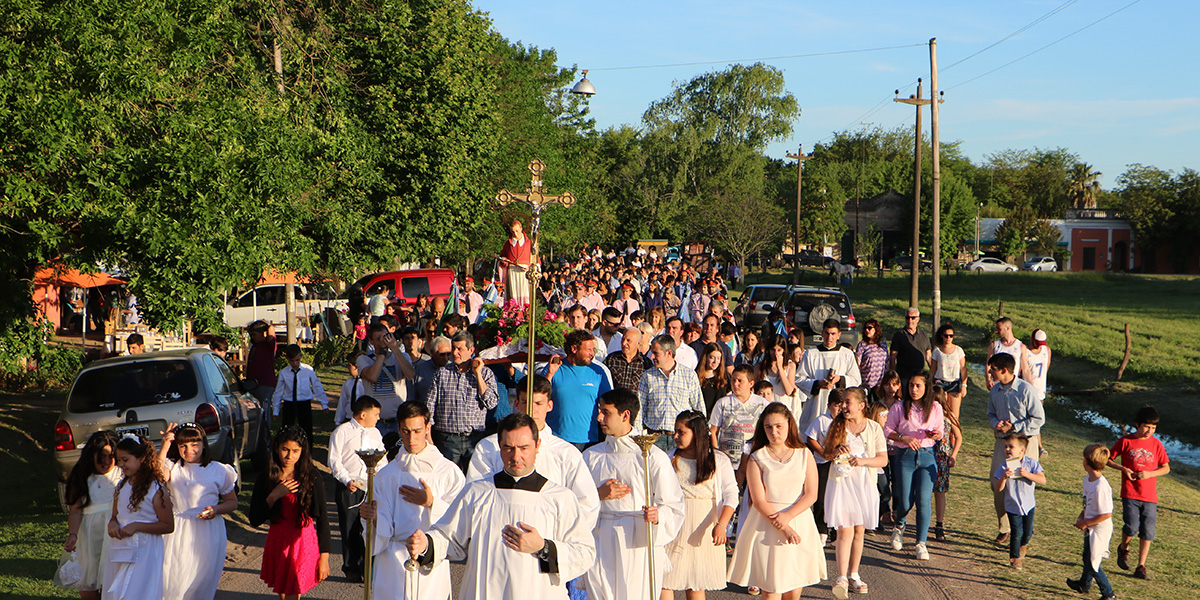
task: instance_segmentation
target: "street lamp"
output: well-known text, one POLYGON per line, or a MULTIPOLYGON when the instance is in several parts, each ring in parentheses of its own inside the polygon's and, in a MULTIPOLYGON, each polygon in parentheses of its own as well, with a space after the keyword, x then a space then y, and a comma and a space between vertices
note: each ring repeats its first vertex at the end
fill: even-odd
POLYGON ((582 70, 582 79, 574 85, 569 93, 588 96, 595 95, 596 91, 593 85, 587 78, 588 69, 582 70))

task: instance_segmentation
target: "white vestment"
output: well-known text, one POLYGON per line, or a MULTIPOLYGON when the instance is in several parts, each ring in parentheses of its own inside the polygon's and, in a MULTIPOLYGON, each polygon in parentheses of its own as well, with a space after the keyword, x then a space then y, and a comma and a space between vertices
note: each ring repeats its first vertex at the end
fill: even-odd
POLYGON ((801 415, 796 415, 800 432, 806 431, 811 423, 827 411, 828 394, 830 390, 818 388, 814 391, 814 383, 825 379, 832 373, 841 376, 845 388, 858 387, 862 383, 860 371, 854 352, 847 347, 840 345, 834 349, 829 349, 822 346, 806 349, 797 368, 795 385, 807 396, 801 415))
POLYGON ((434 568, 445 565, 447 560, 466 560, 466 568, 459 596, 460 600, 535 600, 568 598, 566 583, 584 573, 595 561, 596 553, 588 518, 583 514, 573 492, 532 471, 513 486, 497 486, 497 480, 511 479, 506 472, 468 483, 452 507, 428 534, 434 568), (503 527, 519 523, 532 527, 546 540, 553 542, 554 559, 549 565, 533 554, 518 552, 505 545, 502 533, 503 527))
POLYGON ((608 436, 606 440, 586 450, 583 455, 596 487, 613 478, 630 487, 631 493, 621 498, 601 501, 600 513, 595 533, 597 560, 587 573, 586 584, 589 600, 621 600, 646 597, 653 585, 652 597, 657 599, 662 588, 663 576, 671 568, 664 548, 675 539, 684 521, 684 500, 679 481, 667 455, 660 448, 652 447, 649 455, 651 499, 647 503, 642 451, 629 436, 618 437, 608 436), (655 571, 651 580, 647 562, 647 524, 643 518, 642 507, 648 505, 658 506, 659 522, 652 526, 655 571))
POLYGON ((445 458, 431 443, 418 454, 410 454, 402 447, 394 460, 376 473, 375 490, 378 510, 374 545, 373 596, 379 598, 393 598, 413 600, 446 600, 451 595, 451 575, 448 562, 440 564, 430 571, 421 570, 410 572, 405 570, 402 565, 410 556, 406 546, 407 539, 418 529, 427 530, 444 515, 463 487, 465 480, 460 468, 445 458), (421 487, 420 480, 424 480, 434 495, 433 506, 429 508, 412 504, 404 500, 399 494, 400 486, 421 487))
MULTIPOLYGON (((552 430, 548 425, 539 431, 540 446, 535 461, 535 471, 554 483, 572 490, 579 502, 581 511, 590 522, 588 529, 593 529, 599 512, 599 501, 597 488, 582 458, 582 453, 572 444, 554 435, 552 430)), ((498 434, 493 434, 483 439, 477 444, 467 471, 467 481, 489 478, 504 469, 498 445, 498 434)))

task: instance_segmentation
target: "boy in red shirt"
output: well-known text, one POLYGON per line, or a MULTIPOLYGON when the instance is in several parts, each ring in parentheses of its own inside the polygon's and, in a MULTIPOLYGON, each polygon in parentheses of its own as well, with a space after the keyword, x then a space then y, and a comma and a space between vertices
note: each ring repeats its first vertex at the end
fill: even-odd
POLYGON ((1138 563, 1134 575, 1141 579, 1149 579, 1145 565, 1151 544, 1155 535, 1157 512, 1157 501, 1156 478, 1170 473, 1169 459, 1162 443, 1154 436, 1160 416, 1154 407, 1147 405, 1139 409, 1135 417, 1136 431, 1119 439, 1111 448, 1111 457, 1107 465, 1122 470, 1121 493, 1124 523, 1122 541, 1118 547, 1118 567, 1128 570, 1129 544, 1136 531, 1140 539, 1138 563))

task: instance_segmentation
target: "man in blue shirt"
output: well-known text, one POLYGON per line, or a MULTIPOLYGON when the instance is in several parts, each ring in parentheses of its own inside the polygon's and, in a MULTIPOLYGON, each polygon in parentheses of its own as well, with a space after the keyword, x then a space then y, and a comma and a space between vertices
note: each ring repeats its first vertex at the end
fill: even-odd
MULTIPOLYGON (((1007 437, 1013 434, 1025 435, 1028 439, 1027 455, 1038 458, 1040 445, 1040 429, 1046 420, 1043 407, 1032 384, 1018 378, 1015 373, 1017 362, 1012 355, 1002 352, 991 355, 987 362, 987 373, 995 383, 990 388, 987 412, 990 425, 994 430, 996 438, 990 472, 994 473, 1006 461, 1005 444, 1007 437)), ((1002 545, 1008 543, 1011 528, 1004 503, 1004 492, 994 490, 994 502, 999 529, 995 543, 1002 545)))
POLYGON ((589 331, 576 329, 565 335, 566 359, 556 356, 551 359, 544 375, 551 381, 553 409, 547 415, 547 423, 557 436, 573 444, 582 451, 591 444, 600 441, 599 430, 595 419, 598 397, 612 389, 611 376, 603 365, 593 362, 595 354, 595 338, 589 331))

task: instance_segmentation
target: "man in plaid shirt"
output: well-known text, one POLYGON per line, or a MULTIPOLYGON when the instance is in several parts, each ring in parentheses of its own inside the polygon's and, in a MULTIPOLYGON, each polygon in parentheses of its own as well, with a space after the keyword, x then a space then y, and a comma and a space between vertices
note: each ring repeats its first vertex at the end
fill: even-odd
POLYGON ((652 362, 639 351, 642 337, 642 332, 634 326, 624 331, 621 343, 621 352, 611 353, 604 359, 604 363, 608 368, 612 375, 614 387, 620 387, 637 391, 641 377, 645 371, 653 367, 652 362))
POLYGON ((482 360, 475 357, 473 335, 462 330, 452 338, 452 361, 435 372, 426 401, 431 417, 430 424, 434 444, 445 458, 456 464, 466 473, 475 445, 486 436, 485 423, 487 410, 495 408, 498 402, 497 384, 493 373, 484 367, 482 360))
POLYGON ((663 334, 654 339, 651 346, 651 353, 655 366, 645 372, 639 381, 638 394, 642 406, 641 415, 642 423, 646 429, 661 435, 654 444, 666 452, 674 448, 673 432, 675 420, 680 412, 690 409, 706 413, 698 378, 694 370, 681 367, 675 361, 676 342, 671 336, 663 334))

